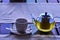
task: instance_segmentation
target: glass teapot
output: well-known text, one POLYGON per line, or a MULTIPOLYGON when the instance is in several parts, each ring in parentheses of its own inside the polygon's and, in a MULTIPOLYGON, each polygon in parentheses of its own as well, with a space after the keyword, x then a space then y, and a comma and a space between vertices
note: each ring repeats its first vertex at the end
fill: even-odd
POLYGON ((55 26, 55 22, 51 14, 50 14, 46 12, 41 14, 40 15, 37 19, 35 18, 34 17, 31 13, 31 16, 33 20, 33 22, 38 30, 44 32, 48 32, 52 30, 55 26))

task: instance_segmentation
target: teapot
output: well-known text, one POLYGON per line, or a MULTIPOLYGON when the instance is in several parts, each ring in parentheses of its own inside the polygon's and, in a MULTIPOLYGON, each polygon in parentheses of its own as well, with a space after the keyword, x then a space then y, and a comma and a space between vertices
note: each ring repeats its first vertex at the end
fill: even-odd
POLYGON ((50 14, 46 12, 41 14, 40 15, 40 16, 36 18, 33 18, 35 17, 31 14, 32 19, 33 21, 32 20, 33 23, 39 31, 45 32, 49 32, 55 27, 55 23, 54 19, 51 14, 50 14))

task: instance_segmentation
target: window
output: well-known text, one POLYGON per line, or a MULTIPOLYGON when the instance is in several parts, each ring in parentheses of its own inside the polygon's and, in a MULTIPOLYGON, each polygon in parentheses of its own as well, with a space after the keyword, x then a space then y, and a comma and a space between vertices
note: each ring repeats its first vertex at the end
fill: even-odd
POLYGON ((23 3, 21 2, 25 3, 27 1, 25 0, 10 0, 11 3, 21 3, 19 2, 23 3))

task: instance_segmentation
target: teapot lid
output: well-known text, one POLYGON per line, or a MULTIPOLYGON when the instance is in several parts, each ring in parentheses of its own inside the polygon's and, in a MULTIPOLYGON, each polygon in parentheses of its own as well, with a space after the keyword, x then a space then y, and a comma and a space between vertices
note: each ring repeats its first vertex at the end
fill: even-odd
POLYGON ((51 13, 44 12, 46 13, 41 13, 37 19, 40 23, 43 17, 44 18, 50 18, 49 21, 50 23, 54 22, 54 19, 51 13))
POLYGON ((42 15, 42 18, 50 18, 50 14, 49 16, 47 13, 46 11, 44 15, 42 15))
POLYGON ((38 16, 41 17, 43 16, 44 17, 51 17, 53 20, 53 17, 51 13, 50 13, 44 12, 46 13, 42 13, 38 16))

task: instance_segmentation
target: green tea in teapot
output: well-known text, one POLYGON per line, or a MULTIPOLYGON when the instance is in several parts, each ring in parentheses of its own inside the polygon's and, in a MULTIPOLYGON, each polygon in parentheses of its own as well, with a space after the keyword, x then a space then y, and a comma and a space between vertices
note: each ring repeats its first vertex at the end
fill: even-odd
POLYGON ((37 29, 44 32, 48 32, 52 30, 55 26, 55 22, 49 23, 40 22, 36 20, 35 20, 34 24, 36 25, 37 29))

